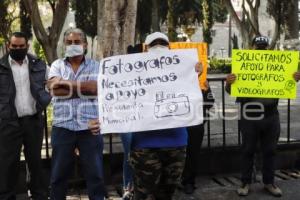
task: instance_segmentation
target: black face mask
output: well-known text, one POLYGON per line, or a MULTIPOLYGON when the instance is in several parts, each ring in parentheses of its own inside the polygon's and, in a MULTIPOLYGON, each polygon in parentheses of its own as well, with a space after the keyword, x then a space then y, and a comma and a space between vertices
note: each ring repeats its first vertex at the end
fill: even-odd
POLYGON ((20 61, 24 60, 28 50, 29 49, 26 48, 22 49, 11 49, 10 48, 9 53, 12 59, 16 61, 20 61))

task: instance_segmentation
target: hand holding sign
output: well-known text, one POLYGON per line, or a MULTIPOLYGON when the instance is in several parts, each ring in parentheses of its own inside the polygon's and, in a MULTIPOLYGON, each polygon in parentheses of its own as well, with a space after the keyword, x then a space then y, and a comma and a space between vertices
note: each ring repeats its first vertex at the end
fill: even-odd
POLYGON ((233 78, 227 82, 232 82, 231 93, 233 96, 240 97, 249 97, 272 98, 289 98, 293 99, 296 98, 296 84, 293 75, 297 70, 298 65, 299 53, 290 51, 281 51, 259 50, 233 50, 232 63, 232 73, 236 75, 236 79, 233 84, 233 78))
POLYGON ((236 75, 234 74, 229 74, 228 76, 227 74, 226 80, 226 84, 231 85, 233 82, 234 84, 234 82, 236 79, 236 75))
POLYGON ((296 82, 297 80, 297 83, 300 79, 300 72, 295 72, 293 75, 293 76, 296 82))
POLYGON ((98 135, 100 131, 100 123, 98 119, 93 119, 89 121, 88 124, 88 128, 91 132, 93 135, 98 135))
POLYGON ((190 126, 202 123, 203 119, 202 106, 202 96, 198 81, 198 76, 195 72, 195 65, 197 62, 197 49, 189 49, 187 50, 168 50, 158 53, 144 53, 116 56, 103 59, 100 64, 101 71, 98 79, 99 109, 99 113, 102 133, 111 133, 116 132, 120 133, 129 132, 134 132, 190 126))

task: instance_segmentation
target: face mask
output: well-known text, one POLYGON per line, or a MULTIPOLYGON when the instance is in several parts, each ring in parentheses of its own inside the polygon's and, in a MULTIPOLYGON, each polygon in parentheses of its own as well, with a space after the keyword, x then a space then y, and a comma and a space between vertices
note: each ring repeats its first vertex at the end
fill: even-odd
POLYGON ((169 50, 169 47, 168 46, 160 45, 156 45, 154 46, 149 48, 148 51, 151 52, 160 52, 164 51, 169 50))
POLYGON ((82 45, 70 45, 66 46, 65 58, 66 57, 72 57, 79 56, 84 54, 84 50, 82 45))
POLYGON ((22 49, 11 49, 9 50, 9 54, 12 59, 16 61, 20 61, 24 60, 28 50, 29 49, 26 48, 22 49))

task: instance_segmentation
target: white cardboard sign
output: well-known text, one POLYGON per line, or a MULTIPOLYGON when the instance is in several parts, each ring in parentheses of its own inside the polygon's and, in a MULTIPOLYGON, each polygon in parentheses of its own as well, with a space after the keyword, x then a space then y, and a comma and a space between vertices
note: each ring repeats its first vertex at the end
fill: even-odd
POLYGON ((195 65, 198 61, 197 49, 186 49, 184 50, 166 50, 159 52, 154 52, 123 55, 110 57, 103 59, 100 63, 100 73, 98 77, 98 87, 99 117, 101 125, 101 133, 121 133, 173 128, 190 126, 199 124, 203 122, 203 109, 202 94, 198 82, 198 75, 195 71, 195 65))

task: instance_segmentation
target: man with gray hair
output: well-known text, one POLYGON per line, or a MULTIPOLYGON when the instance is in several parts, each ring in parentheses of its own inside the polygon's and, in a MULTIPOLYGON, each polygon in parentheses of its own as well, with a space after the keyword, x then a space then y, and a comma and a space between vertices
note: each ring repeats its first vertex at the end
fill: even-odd
POLYGON ((89 199, 94 200, 104 200, 104 191, 102 157, 103 144, 102 137, 99 133, 99 130, 93 130, 93 132, 88 129, 88 123, 90 120, 98 117, 97 98, 97 78, 99 63, 91 59, 86 58, 85 54, 87 47, 87 42, 85 33, 81 29, 75 28, 70 28, 64 34, 65 54, 65 58, 56 60, 52 63, 49 75, 48 87, 53 97, 53 119, 52 136, 51 140, 53 151, 52 156, 51 189, 50 195, 51 199, 56 200, 65 199, 67 190, 67 180, 74 166, 74 151, 76 147, 79 151, 79 155, 83 173, 87 183, 87 188, 89 199))

